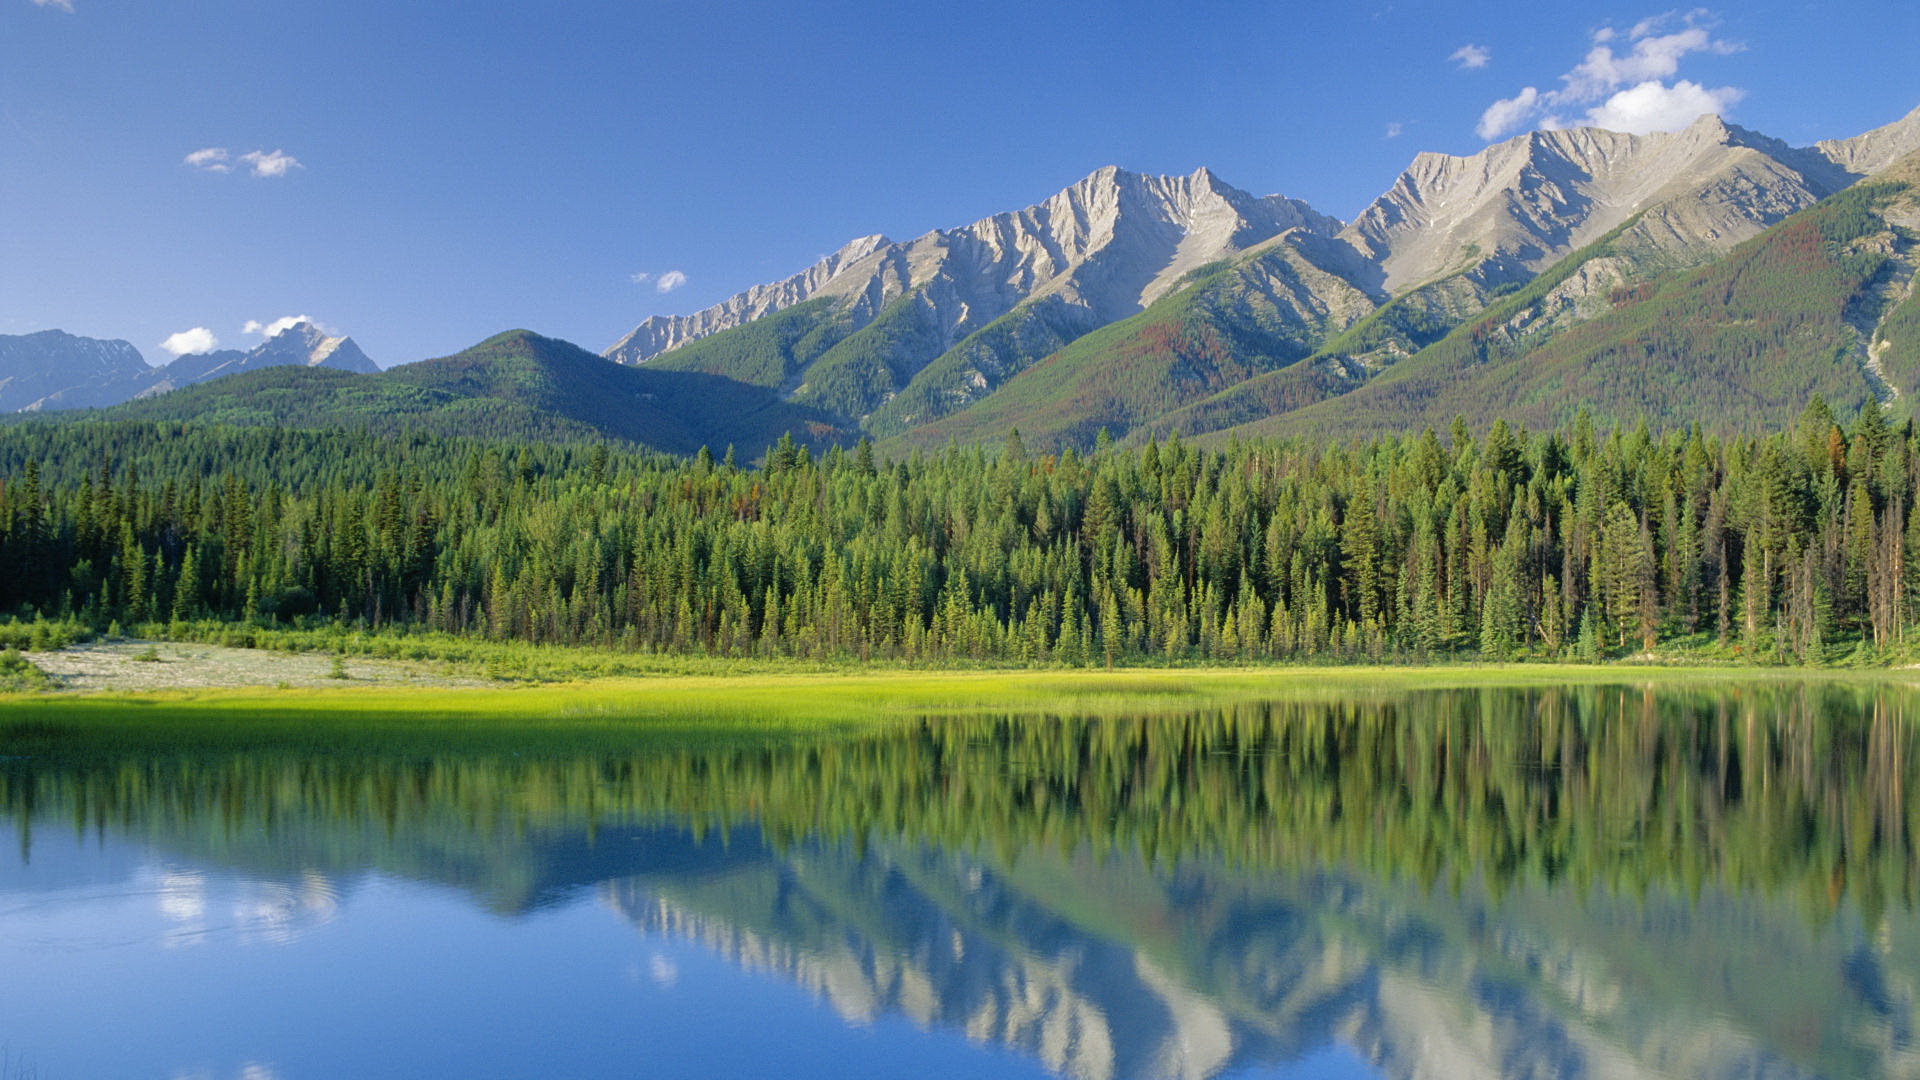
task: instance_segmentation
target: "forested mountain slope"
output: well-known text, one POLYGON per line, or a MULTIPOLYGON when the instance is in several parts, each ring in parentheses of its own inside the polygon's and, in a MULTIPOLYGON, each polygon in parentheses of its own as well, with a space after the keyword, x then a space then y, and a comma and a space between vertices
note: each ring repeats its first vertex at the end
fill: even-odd
POLYGON ((1916 240, 1920 240, 1920 156, 1910 156, 1882 174, 1784 222, 1708 266, 1613 292, 1611 312, 1543 339, 1527 335, 1557 283, 1610 254, 1617 235, 1564 261, 1525 289, 1357 390, 1309 407, 1224 426, 1217 420, 1244 418, 1247 385, 1194 407, 1165 426, 1190 432, 1227 428, 1242 437, 1281 433, 1352 434, 1445 425, 1456 414, 1481 422, 1500 416, 1539 427, 1568 421, 1582 408, 1601 418, 1682 428, 1694 422, 1722 432, 1780 422, 1816 393, 1848 409, 1872 398, 1910 415, 1920 373, 1911 333, 1916 240))
POLYGON ((121 406, 105 415, 148 420, 200 420, 232 424, 311 428, 345 426, 375 431, 560 441, 609 438, 688 455, 707 445, 719 450, 731 444, 751 458, 789 432, 805 442, 836 442, 840 432, 816 412, 783 402, 767 390, 711 375, 623 368, 566 342, 512 330, 452 356, 405 365, 372 375, 302 367, 283 367, 241 374, 121 406))
MULTIPOLYGON (((1208 266, 1137 316, 1095 330, 1054 352, 966 410, 899 431, 884 448, 935 447, 947 441, 993 441, 1015 428, 1042 446, 1091 446, 1101 428, 1118 437, 1140 422, 1268 371, 1286 367, 1312 352, 1317 343, 1346 326, 1372 306, 1369 297, 1323 267, 1342 258, 1339 249, 1324 239, 1289 236, 1238 260, 1208 266)), ((1344 390, 1344 372, 1330 382, 1344 390)))

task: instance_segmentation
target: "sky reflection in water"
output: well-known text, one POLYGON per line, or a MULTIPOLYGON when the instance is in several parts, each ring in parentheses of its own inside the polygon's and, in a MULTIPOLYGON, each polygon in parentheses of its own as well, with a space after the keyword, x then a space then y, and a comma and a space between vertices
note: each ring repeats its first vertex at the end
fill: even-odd
POLYGON ((1920 1076, 1913 1034, 1920 975, 1907 792, 1916 760, 1905 694, 1767 691, 1668 695, 1487 691, 1141 719, 947 721, 830 743, 652 751, 450 751, 442 760, 376 753, 319 764, 261 748, 176 758, 39 754, 0 780, 19 843, 0 856, 0 1045, 17 1075, 72 1077, 762 1076, 1023 1077, 1920 1076))

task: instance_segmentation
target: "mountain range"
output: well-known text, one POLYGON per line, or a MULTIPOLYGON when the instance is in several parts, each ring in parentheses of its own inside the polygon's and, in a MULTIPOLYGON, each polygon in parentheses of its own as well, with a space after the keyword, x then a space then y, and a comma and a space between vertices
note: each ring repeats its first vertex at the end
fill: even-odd
POLYGON ((110 406, 229 375, 272 367, 293 366, 370 374, 380 370, 348 336, 330 336, 310 321, 297 321, 248 351, 228 350, 182 355, 158 369, 147 364, 137 349, 125 340, 84 339, 55 329, 26 335, 0 335, 0 412, 25 412, 110 406))
POLYGON ((333 370, 324 365, 265 367, 142 398, 111 410, 111 415, 140 420, 201 420, 240 425, 361 428, 373 433, 580 441, 610 437, 675 453, 694 454, 703 446, 736 446, 752 457, 789 432, 804 444, 823 447, 849 438, 825 413, 785 401, 764 388, 702 374, 621 367, 563 341, 517 330, 502 333, 458 354, 366 373, 333 370))
MULTIPOLYGON (((1501 335, 1522 352, 1615 309, 1623 297, 1720 261, 1822 200, 1894 171, 1920 148, 1920 109, 1900 121, 1856 138, 1797 148, 1706 115, 1681 132, 1637 136, 1586 128, 1528 133, 1463 158, 1426 152, 1352 222, 1344 225, 1293 200, 1246 195, 1204 170, 1173 180, 1104 169, 1038 206, 901 243, 865 237, 792 279, 750 291, 692 316, 649 318, 608 351, 609 359, 750 380, 827 409, 901 449, 994 438, 1013 427, 1045 444, 1089 445, 1102 427, 1117 438, 1137 429, 1207 433, 1279 416, 1351 393, 1502 310, 1501 335), (1551 279, 1522 311, 1510 301, 1551 279)), ((1887 257, 1876 316, 1886 316, 1911 289, 1910 227, 1895 219, 1876 232, 1887 257)), ((1890 402, 1901 392, 1861 365, 1853 379, 1804 378, 1856 403, 1871 392, 1890 402)), ((1600 395, 1582 403, 1608 414, 1645 406, 1644 393, 1630 403, 1600 395)), ((1363 425, 1375 430, 1431 420, 1372 412, 1363 425)), ((1853 327, 1859 354, 1877 333, 1878 317, 1853 327)), ((1796 408, 1805 402, 1776 395, 1756 408, 1796 408)), ((1337 402, 1313 422, 1337 419, 1337 402)))
POLYGON ((217 391, 124 410, 312 424, 341 410, 408 424, 457 406, 504 423, 510 398, 525 432, 591 431, 666 449, 724 445, 788 423, 814 443, 869 435, 891 451, 1002 438, 1012 428, 1040 447, 1091 446, 1103 429, 1113 439, 1303 433, 1357 435, 1502 414, 1526 423, 1561 423, 1583 408, 1600 418, 1731 428, 1782 420, 1817 392, 1846 407, 1874 399, 1901 411, 1920 388, 1920 308, 1912 288, 1920 226, 1920 108, 1899 121, 1857 137, 1798 148, 1706 115, 1679 132, 1635 136, 1590 128, 1529 132, 1465 157, 1424 152, 1351 223, 1291 198, 1247 194, 1205 169, 1170 178, 1102 168, 1041 203, 904 241, 862 236, 790 278, 754 287, 698 313, 647 318, 602 355, 646 384, 581 363, 581 350, 529 334, 492 339, 469 353, 544 373, 545 389, 516 397, 514 378, 440 380, 453 357, 376 374, 356 347, 305 324, 247 354, 217 352, 146 370, 130 346, 49 333, 0 339, 0 410, 108 405, 271 365, 361 371, 365 388, 318 370, 230 384, 217 391), (272 405, 240 400, 309 384, 325 392, 272 405), (398 386, 445 395, 430 408, 396 399, 398 386))

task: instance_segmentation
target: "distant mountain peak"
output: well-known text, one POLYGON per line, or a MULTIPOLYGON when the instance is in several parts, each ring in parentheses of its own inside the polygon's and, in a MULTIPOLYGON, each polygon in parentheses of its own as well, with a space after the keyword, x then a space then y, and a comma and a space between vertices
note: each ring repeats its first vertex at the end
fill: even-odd
POLYGON ((258 367, 291 364, 326 367, 363 373, 371 373, 379 370, 350 337, 331 335, 312 321, 301 321, 293 324, 247 353, 235 370, 251 370, 258 367))
POLYGON ((22 335, 0 335, 0 412, 105 404, 128 397, 153 372, 138 350, 128 341, 92 339, 57 330, 48 330, 22 335))

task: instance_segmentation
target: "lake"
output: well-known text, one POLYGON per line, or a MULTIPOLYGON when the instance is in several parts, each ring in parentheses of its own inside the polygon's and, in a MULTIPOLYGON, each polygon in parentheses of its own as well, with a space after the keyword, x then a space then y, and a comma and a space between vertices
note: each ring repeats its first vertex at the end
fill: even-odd
POLYGON ((1914 849, 1920 693, 1872 683, 1771 681, 1672 685, 1320 691, 1205 707, 1179 700, 1091 715, 927 715, 827 732, 662 737, 613 725, 457 732, 319 732, 264 720, 255 731, 171 734, 131 711, 125 723, 66 724, 19 705, 0 716, 0 808, 13 835, 0 853, 0 1080, 507 1077, 1447 1077, 1920 1077, 1920 870, 1914 849))

